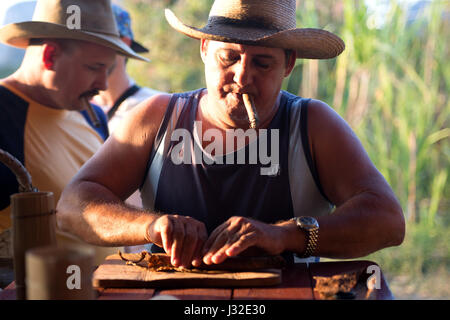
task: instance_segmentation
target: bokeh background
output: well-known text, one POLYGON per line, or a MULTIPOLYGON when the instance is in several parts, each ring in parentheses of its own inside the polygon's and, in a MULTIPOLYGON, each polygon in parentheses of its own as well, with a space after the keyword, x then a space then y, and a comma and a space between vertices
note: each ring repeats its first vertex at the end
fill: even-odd
MULTIPOLYGON (((364 258, 379 263, 397 299, 450 299, 450 104, 449 100, 450 78, 449 48, 450 32, 450 1, 352 0, 297 0, 297 26, 322 28, 340 35, 346 44, 346 50, 336 60, 298 60, 291 76, 285 81, 283 89, 300 96, 319 99, 329 104, 352 126, 374 163, 393 188, 402 205, 407 225, 405 242, 400 246, 385 249, 364 258)), ((164 17, 164 8, 171 8, 184 22, 201 28, 206 21, 213 0, 115 0, 131 13, 135 38, 152 50, 147 56, 151 63, 128 61, 130 75, 141 85, 168 92, 186 91, 205 86, 202 64, 199 53, 199 41, 179 34, 170 27, 164 17)), ((4 77, 14 71, 20 63, 22 51, 0 46, 0 76, 4 77)), ((30 4, 9 12, 5 8, 18 1, 0 1, 1 22, 19 21, 29 12, 30 4)))

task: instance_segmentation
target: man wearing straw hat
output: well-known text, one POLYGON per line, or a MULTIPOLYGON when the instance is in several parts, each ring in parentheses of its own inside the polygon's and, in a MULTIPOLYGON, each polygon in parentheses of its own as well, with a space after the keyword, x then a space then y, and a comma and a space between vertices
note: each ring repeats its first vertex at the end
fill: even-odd
POLYGON ((361 144, 348 125, 331 108, 321 101, 301 98, 280 90, 283 80, 293 69, 296 59, 333 59, 345 49, 340 37, 324 30, 296 28, 295 0, 215 0, 207 24, 200 29, 181 23, 170 10, 166 10, 166 17, 171 26, 185 35, 200 40, 201 57, 205 66, 206 88, 187 93, 155 96, 133 111, 116 132, 67 186, 58 205, 58 222, 65 229, 92 243, 106 245, 152 243, 152 249, 161 248, 169 254, 175 266, 221 263, 228 257, 259 252, 267 254, 294 253, 305 259, 321 256, 339 258, 360 257, 389 246, 400 245, 404 236, 404 222, 402 210, 391 188, 369 159, 361 144), (141 210, 125 205, 122 201, 139 187, 146 210, 141 210), (243 137, 245 143, 238 146, 235 142, 243 137))
MULTIPOLYGON (((101 109, 92 107, 88 101, 101 90, 107 89, 107 77, 113 68, 117 53, 132 58, 147 60, 137 54, 120 39, 109 0, 38 0, 36 6, 32 21, 10 24, 0 28, 0 41, 9 45, 27 49, 21 66, 14 74, 0 81, 0 148, 10 153, 23 163, 31 175, 33 184, 41 191, 52 191, 57 201, 63 188, 87 160, 100 148, 108 134, 106 118, 101 109)), ((0 193, 1 208, 0 219, 2 230, 9 227, 9 195, 18 192, 18 184, 13 174, 4 166, 0 165, 1 186, 0 193)), ((60 235, 60 241, 70 241, 74 240, 60 235)), ((105 254, 100 254, 100 259, 104 258, 105 254)), ((97 248, 99 253, 104 248, 97 248)))

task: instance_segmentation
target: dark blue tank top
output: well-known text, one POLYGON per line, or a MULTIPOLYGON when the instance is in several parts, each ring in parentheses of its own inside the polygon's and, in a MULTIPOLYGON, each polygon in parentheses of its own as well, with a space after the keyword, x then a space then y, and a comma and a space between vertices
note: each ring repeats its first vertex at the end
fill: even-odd
MULTIPOLYGON (((245 147, 246 160, 244 164, 238 164, 236 152, 234 164, 226 164, 225 157, 222 164, 216 163, 208 164, 203 161, 198 164, 175 164, 172 160, 170 155, 174 147, 180 141, 172 141, 165 156, 158 184, 155 202, 155 211, 189 216, 204 222, 209 233, 232 216, 244 216, 268 223, 274 223, 281 220, 286 220, 294 216, 293 211, 288 173, 289 115, 290 101, 299 97, 283 92, 278 110, 270 124, 267 130, 268 141, 267 146, 268 150, 267 154, 271 155, 271 130, 279 129, 279 169, 276 175, 261 175, 261 168, 269 166, 261 163, 259 156, 256 164, 249 164, 249 146, 245 147)), ((176 127, 188 130, 191 136, 190 143, 191 152, 193 156, 195 142, 193 138, 194 123, 202 89, 196 91, 181 94, 181 96, 190 98, 180 113, 176 127)))

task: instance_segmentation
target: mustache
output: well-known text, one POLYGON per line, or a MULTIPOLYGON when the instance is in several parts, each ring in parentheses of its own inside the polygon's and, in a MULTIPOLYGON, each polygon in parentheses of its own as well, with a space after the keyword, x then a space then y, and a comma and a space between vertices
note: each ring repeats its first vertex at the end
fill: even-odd
POLYGON ((88 91, 84 93, 81 96, 80 94, 80 98, 90 98, 99 94, 100 90, 96 89, 95 89, 88 91))
POLYGON ((223 87, 224 92, 228 93, 243 94, 247 94, 254 95, 254 94, 253 90, 249 87, 241 87, 231 84, 232 85, 227 85, 223 87))

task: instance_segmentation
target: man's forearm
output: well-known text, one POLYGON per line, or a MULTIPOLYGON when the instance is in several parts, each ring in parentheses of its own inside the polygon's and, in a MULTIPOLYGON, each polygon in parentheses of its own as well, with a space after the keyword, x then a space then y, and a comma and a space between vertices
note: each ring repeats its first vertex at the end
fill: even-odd
POLYGON ((74 234, 83 240, 94 245, 107 246, 128 246, 148 243, 147 234, 148 226, 159 215, 127 205, 119 198, 106 188, 96 183, 85 181, 74 185, 70 185, 65 189, 57 206, 57 219, 59 228, 63 230, 74 234))
MULTIPOLYGON (((398 245, 402 242, 404 235, 404 222, 402 212, 396 201, 383 201, 373 194, 369 193, 362 193, 349 200, 337 208, 332 214, 317 218, 319 225, 319 241, 314 255, 319 256, 333 258, 355 258, 364 256, 373 252, 389 246, 398 245)), ((306 247, 306 233, 300 230, 294 221, 285 221, 277 225, 284 229, 284 249, 298 253, 303 253, 306 247)))
POLYGON ((364 256, 381 249, 391 246, 398 245, 403 241, 404 233, 404 222, 402 210, 395 198, 386 199, 386 196, 381 196, 368 192, 357 195, 340 206, 330 215, 318 218, 320 227, 319 236, 319 242, 317 250, 318 255, 331 258, 356 258, 364 256))

